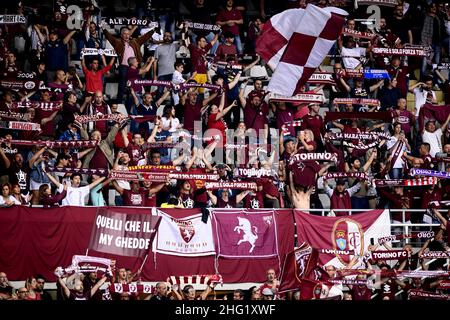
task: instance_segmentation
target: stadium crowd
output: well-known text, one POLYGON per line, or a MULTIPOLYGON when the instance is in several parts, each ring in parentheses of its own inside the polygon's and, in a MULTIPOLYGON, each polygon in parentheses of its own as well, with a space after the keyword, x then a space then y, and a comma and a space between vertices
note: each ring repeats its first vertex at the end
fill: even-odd
MULTIPOLYGON (((354 2, 318 0, 313 3, 320 7, 339 6, 349 12, 344 30, 317 72, 328 75, 329 81, 307 83, 302 89, 304 97, 320 95, 320 101, 313 102, 271 94, 265 89, 273 72, 256 51, 264 24, 274 15, 290 8, 305 7, 309 1, 253 1, 236 1, 191 0, 179 1, 132 1, 135 9, 119 13, 103 1, 58 1, 48 5, 29 1, 1 3, 2 13, 26 17, 26 23, 0 23, 0 123, 1 133, 0 164, 1 206, 27 205, 60 206, 137 206, 171 208, 271 208, 334 209, 334 215, 346 215, 348 209, 427 209, 448 206, 450 165, 450 87, 448 77, 450 46, 450 7, 441 1, 399 1, 396 5, 386 6, 380 1, 381 17, 371 24, 364 4, 354 9, 354 2), (381 55, 376 48, 423 50, 427 55, 381 55), (69 5, 78 5, 82 10, 81 29, 72 28, 73 19, 66 10, 69 5), (115 23, 116 16, 157 22, 153 27, 115 23), (385 78, 370 77, 370 70, 385 70, 385 78), (208 174, 218 175, 213 181, 200 178, 208 174), (21 87, 11 87, 13 82, 26 83, 21 87), (334 154, 332 158, 308 156, 334 154), (23 79, 36 83, 31 89, 23 79), (203 24, 202 28, 186 21, 203 24), (424 169, 415 175, 413 169, 424 169)), ((438 288, 439 278, 431 282, 413 278, 404 281, 388 277, 377 279, 377 285, 332 286, 346 300, 369 299, 376 289, 382 299, 393 299, 401 288, 406 294, 412 287, 447 294, 438 288)), ((58 281, 60 299, 103 299, 99 289, 104 282, 114 280, 92 274, 58 281)), ((36 300, 47 298, 43 276, 32 277, 14 293, 5 273, 0 273, 0 294, 5 298, 36 300)), ((266 284, 247 291, 236 290, 228 299, 298 299, 300 294, 278 295, 274 270, 268 270, 266 284)), ((174 288, 161 281, 152 295, 113 294, 113 299, 196 299, 194 287, 174 288)), ((431 218, 443 224, 431 245, 447 250, 446 216, 438 213, 431 218)), ((394 267, 374 261, 366 262, 381 269, 414 270, 421 261, 400 261, 394 267)), ((392 214, 392 221, 421 222, 429 216, 406 212, 405 218, 392 214)), ((125 269, 113 270, 115 282, 128 283, 135 280, 125 269)), ((324 271, 333 279, 337 270, 328 266, 324 271)), ((215 288, 209 287, 201 296, 204 300, 215 288)), ((430 270, 442 270, 444 265, 431 265, 430 270)))

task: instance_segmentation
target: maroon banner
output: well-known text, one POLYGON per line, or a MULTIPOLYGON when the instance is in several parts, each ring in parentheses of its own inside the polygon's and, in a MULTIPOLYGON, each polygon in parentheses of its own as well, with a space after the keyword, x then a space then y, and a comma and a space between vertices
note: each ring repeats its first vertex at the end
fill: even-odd
POLYGON ((219 257, 240 259, 243 258, 268 258, 278 256, 277 227, 273 211, 260 212, 254 213, 249 212, 243 213, 241 210, 235 211, 216 209, 212 211, 213 233, 216 240, 216 253, 219 257))
POLYGON ((141 257, 148 253, 156 233, 156 230, 161 218, 150 214, 131 215, 115 212, 111 210, 103 208, 99 208, 95 219, 95 223, 92 230, 88 248, 100 252, 133 257, 141 257))
POLYGON ((39 80, 0 80, 0 87, 5 88, 3 89, 18 90, 24 90, 28 91, 37 90, 39 86, 39 80))
POLYGON ((324 217, 308 214, 294 209, 294 217, 296 222, 298 241, 300 243, 304 242, 308 243, 315 248, 330 248, 336 250, 349 251, 351 255, 345 254, 331 254, 319 253, 319 261, 320 265, 331 264, 338 268, 346 267, 355 256, 362 257, 367 250, 370 243, 370 238, 375 238, 381 235, 387 236, 390 235, 390 219, 388 211, 378 210, 369 211, 355 215, 342 217, 324 217))
POLYGON ((433 185, 437 184, 438 180, 436 177, 425 177, 427 178, 405 179, 375 179, 373 180, 375 184, 376 187, 382 187, 403 186, 409 187, 420 186, 426 186, 433 185))
POLYGON ((335 81, 332 73, 324 72, 316 72, 311 75, 307 82, 311 84, 326 84, 335 85, 335 81))
POLYGON ((28 102, 13 102, 9 108, 11 110, 13 110, 23 108, 30 108, 41 109, 45 111, 53 111, 60 110, 62 106, 62 101, 48 102, 30 101, 26 101, 28 102))
POLYGON ((376 37, 377 35, 373 33, 363 32, 356 30, 347 28, 343 28, 343 35, 348 36, 350 36, 354 38, 372 39, 376 37))
POLYGON ((438 289, 440 289, 446 290, 450 289, 450 280, 442 280, 439 282, 438 289))
POLYGON ((346 105, 350 104, 376 106, 380 106, 380 102, 378 99, 374 99, 354 98, 336 98, 333 100, 333 104, 342 104, 346 105))
POLYGON ((114 121, 119 123, 128 118, 124 115, 119 113, 120 114, 111 114, 91 115, 81 115, 75 116, 75 121, 81 124, 90 122, 105 121, 114 121))
POLYGON ((389 55, 410 56, 418 56, 423 57, 427 56, 426 50, 422 49, 416 49, 412 48, 406 49, 407 48, 402 49, 394 48, 384 48, 378 47, 380 48, 373 48, 372 51, 374 54, 383 55, 389 55))
POLYGON ((379 260, 398 260, 404 258, 408 258, 410 255, 409 251, 405 250, 382 250, 378 251, 370 251, 372 259, 379 260))
POLYGON ((292 102, 301 103, 316 103, 321 104, 323 101, 323 95, 319 94, 298 94, 290 97, 277 94, 270 93, 268 97, 269 102, 270 101, 279 102, 289 102, 294 103, 292 102))
MULTIPOLYGON (((9 208, 3 208, 0 217, 0 233, 2 237, 0 244, 0 270, 6 273, 10 281, 24 280, 31 275, 40 273, 49 281, 57 281, 53 273, 55 266, 70 265, 74 255, 84 255, 88 246, 97 211, 96 207, 65 207, 44 209, 19 206, 14 206, 9 208), (34 263, 24 263, 24 257, 34 263)), ((158 254, 154 260, 152 250, 142 269, 142 281, 163 281, 170 276, 213 274, 217 273, 214 256, 210 256, 191 258, 158 254)), ((268 259, 219 259, 218 271, 223 277, 224 283, 255 282, 265 282, 267 269, 273 268, 278 275, 280 271, 278 257, 268 259)), ((294 226, 291 209, 275 210, 275 215, 278 231, 278 240, 281 258, 282 262, 286 254, 294 249, 294 226)), ((116 265, 136 271, 142 266, 142 259, 102 253, 90 250, 89 255, 117 260, 116 265)), ((172 216, 179 219, 201 213, 200 209, 164 209, 172 216)), ((106 207, 115 212, 130 214, 149 214, 150 208, 106 207)))
POLYGON ((145 285, 133 283, 128 284, 114 283, 109 285, 108 289, 110 294, 111 293, 116 293, 121 294, 119 293, 138 294, 149 294, 153 293, 153 286, 144 284, 145 285))
POLYGON ((449 300, 449 296, 444 294, 437 294, 437 293, 420 290, 415 289, 411 289, 408 293, 408 298, 411 300, 449 300))
POLYGON ((165 165, 144 165, 140 166, 129 166, 128 169, 130 171, 151 171, 166 172, 181 171, 181 167, 177 166, 165 165))
POLYGON ((420 258, 431 259, 446 259, 450 258, 450 251, 430 251, 423 253, 419 256, 420 258))
POLYGON ((367 175, 363 172, 331 172, 333 173, 328 173, 324 176, 324 180, 335 179, 346 178, 350 177, 352 178, 356 178, 366 180, 368 179, 367 175))
POLYGON ((208 190, 229 189, 240 189, 251 190, 255 190, 257 186, 255 182, 206 182, 204 187, 208 190))

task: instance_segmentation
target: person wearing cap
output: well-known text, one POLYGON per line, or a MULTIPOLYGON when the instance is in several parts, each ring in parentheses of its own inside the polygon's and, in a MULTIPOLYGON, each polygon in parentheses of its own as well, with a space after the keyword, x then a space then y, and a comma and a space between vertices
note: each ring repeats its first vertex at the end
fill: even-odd
MULTIPOLYGON (((361 182, 359 182, 350 188, 345 188, 346 181, 343 179, 336 179, 336 186, 333 190, 329 186, 327 180, 324 180, 323 186, 327 194, 330 198, 330 210, 343 209, 352 209, 352 203, 351 198, 361 187, 361 182)), ((348 215, 348 212, 344 211, 336 211, 335 214, 337 216, 343 216, 348 215)))
POLYGON ((272 290, 268 288, 264 288, 262 291, 262 300, 274 300, 274 294, 272 290))
POLYGON ((218 190, 218 196, 215 196, 211 190, 207 190, 207 193, 211 201, 216 208, 236 208, 238 203, 239 203, 252 191, 248 190, 245 190, 241 192, 235 196, 230 196, 230 194, 229 189, 222 189, 218 190))
POLYGON ((440 128, 436 129, 436 120, 431 120, 427 121, 424 132, 422 134, 422 138, 423 142, 430 144, 430 155, 434 158, 437 153, 441 153, 443 150, 442 145, 442 141, 443 131, 447 130, 448 123, 450 122, 450 113, 446 120, 440 128))

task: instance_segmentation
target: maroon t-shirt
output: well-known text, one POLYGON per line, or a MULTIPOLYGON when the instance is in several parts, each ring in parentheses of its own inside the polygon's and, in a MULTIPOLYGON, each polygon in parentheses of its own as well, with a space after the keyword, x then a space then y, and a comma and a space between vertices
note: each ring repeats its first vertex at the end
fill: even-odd
POLYGON ((301 161, 303 162, 294 163, 290 168, 293 172, 294 184, 299 185, 305 187, 316 186, 316 175, 320 170, 320 165, 315 161, 301 161))
POLYGON ((264 125, 268 123, 267 117, 269 112, 267 104, 263 103, 258 108, 251 104, 248 98, 246 105, 244 109, 244 121, 247 128, 253 128, 258 135, 260 130, 264 130, 264 125))
POLYGON ((129 81, 131 82, 131 86, 136 93, 141 92, 142 90, 142 86, 134 84, 134 80, 137 80, 141 78, 141 77, 139 74, 139 69, 137 69, 129 67, 127 73, 127 81, 129 81))
POLYGON ((126 148, 126 152, 130 157, 130 165, 133 166, 137 165, 139 160, 144 159, 144 154, 142 146, 139 146, 133 143, 129 143, 127 147, 126 148))
MULTIPOLYGON (((103 103, 99 105, 95 104, 92 105, 94 110, 94 114, 101 113, 105 115, 108 114, 108 108, 106 103, 103 103)), ((96 122, 95 123, 95 129, 101 132, 103 138, 107 133, 107 121, 98 121, 96 122)))
MULTIPOLYGON (((35 108, 35 115, 34 122, 39 123, 45 118, 47 118, 51 116, 54 112, 55 111, 48 111, 37 108, 36 110, 35 108)), ((40 134, 44 136, 53 136, 55 132, 55 127, 53 121, 48 121, 45 125, 41 125, 41 129, 42 131, 40 134)))
MULTIPOLYGON (((218 12, 218 14, 216 20, 217 21, 223 22, 233 20, 241 20, 242 18, 241 12, 235 8, 230 9, 232 10, 227 10, 226 8, 218 12)), ((234 35, 239 35, 239 27, 236 23, 232 26, 227 26, 229 25, 222 26, 222 31, 225 32, 229 31, 230 32, 234 35)))
POLYGON ((235 208, 237 207, 236 202, 236 198, 234 197, 230 197, 228 202, 226 202, 220 197, 218 197, 216 207, 219 208, 235 208))
POLYGON ((180 193, 180 197, 184 208, 193 208, 195 204, 195 199, 194 201, 193 195, 190 194, 180 193))
POLYGON ((421 155, 420 157, 423 161, 424 162, 421 166, 422 169, 431 169, 433 168, 432 159, 431 155, 429 154, 425 155, 421 155))
POLYGON ((198 48, 196 45, 192 44, 189 45, 189 49, 191 54, 191 59, 194 72, 195 71, 199 74, 207 74, 206 59, 205 57, 206 55, 212 47, 210 43, 209 43, 202 49, 198 48))
POLYGON ((404 131, 406 135, 410 133, 411 131, 411 125, 414 118, 414 116, 410 111, 406 110, 397 110, 398 115, 399 114, 395 119, 395 121, 399 122, 401 125, 402 130, 404 131))
POLYGON ((302 130, 309 129, 313 132, 314 136, 314 141, 319 142, 317 141, 321 141, 321 134, 323 131, 323 120, 321 116, 320 115, 312 116, 308 114, 302 118, 302 123, 301 128, 302 130))
POLYGON ((197 121, 201 121, 201 114, 202 104, 201 102, 197 102, 193 105, 188 101, 186 101, 184 107, 185 108, 184 113, 184 129, 188 130, 189 131, 193 131, 194 129, 194 122, 197 121))
POLYGON ((395 300, 395 296, 398 287, 394 280, 390 279, 389 280, 382 284, 380 286, 381 299, 383 299, 385 297, 389 297, 389 300, 395 300))
POLYGON ((90 162, 89 163, 89 168, 95 169, 98 168, 108 168, 108 162, 106 157, 103 153, 99 147, 96 147, 94 154, 90 162))
POLYGON ((278 190, 275 186, 272 179, 268 178, 261 178, 258 180, 260 180, 263 186, 263 188, 262 192, 265 194, 267 194, 273 197, 277 197, 277 199, 279 195, 278 190))
POLYGON ((371 300, 372 291, 366 286, 364 285, 361 286, 357 285, 353 285, 351 292, 352 298, 353 300, 360 301, 367 300, 371 300))
POLYGON ((144 189, 141 189, 137 192, 131 191, 133 190, 128 190, 124 189, 123 192, 122 196, 123 198, 123 202, 125 206, 143 206, 145 203, 148 196, 148 191, 144 189))
POLYGON ((254 208, 252 209, 264 208, 264 205, 263 192, 256 192, 256 195, 248 195, 244 198, 245 208, 254 208))

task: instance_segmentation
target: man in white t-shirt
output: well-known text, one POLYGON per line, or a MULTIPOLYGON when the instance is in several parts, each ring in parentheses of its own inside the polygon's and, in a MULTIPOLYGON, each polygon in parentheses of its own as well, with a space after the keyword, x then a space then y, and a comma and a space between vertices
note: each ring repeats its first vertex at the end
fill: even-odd
POLYGON ((440 129, 436 129, 435 120, 429 120, 426 124, 425 129, 422 135, 423 142, 429 143, 430 145, 430 152, 429 152, 432 157, 435 157, 436 153, 441 153, 443 149, 442 146, 442 137, 443 133, 442 130, 446 128, 450 120, 450 114, 447 119, 440 129))
POLYGON ((409 87, 409 92, 413 93, 415 97, 415 102, 414 113, 417 119, 419 115, 420 109, 426 102, 432 103, 436 103, 436 97, 435 92, 431 90, 433 85, 433 81, 431 77, 424 78, 424 82, 419 82, 409 87))
POLYGON ((366 48, 359 47, 355 47, 355 42, 353 38, 349 37, 346 42, 345 46, 342 45, 342 41, 340 38, 338 42, 342 58, 343 63, 346 69, 355 69, 362 64, 360 58, 365 57, 366 53, 371 50, 371 45, 366 48))
MULTIPOLYGON (((101 178, 94 181, 90 184, 84 187, 80 187, 81 181, 81 174, 76 173, 71 175, 71 186, 67 188, 67 193, 66 197, 62 201, 62 206, 85 206, 85 199, 89 194, 90 190, 96 186, 100 183, 105 180, 105 177, 101 177, 101 178)), ((47 175, 51 181, 55 184, 58 189, 58 192, 62 192, 65 186, 56 179, 47 172, 47 175)))

